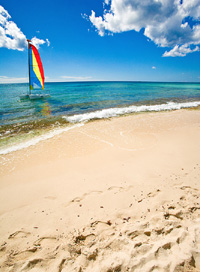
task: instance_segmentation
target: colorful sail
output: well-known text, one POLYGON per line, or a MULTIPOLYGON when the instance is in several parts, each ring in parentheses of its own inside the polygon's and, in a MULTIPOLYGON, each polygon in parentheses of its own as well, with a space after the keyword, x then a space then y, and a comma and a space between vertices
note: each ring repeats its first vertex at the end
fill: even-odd
POLYGON ((44 79, 45 81, 43 67, 38 51, 35 46, 30 43, 29 44, 29 58, 30 84, 30 90, 33 90, 35 83, 39 88, 44 89, 44 79))

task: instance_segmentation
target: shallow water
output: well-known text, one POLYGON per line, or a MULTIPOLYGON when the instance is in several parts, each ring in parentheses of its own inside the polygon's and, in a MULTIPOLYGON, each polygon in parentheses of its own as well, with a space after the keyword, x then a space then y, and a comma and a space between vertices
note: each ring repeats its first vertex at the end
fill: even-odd
POLYGON ((45 83, 45 89, 50 90, 51 96, 45 99, 36 100, 20 99, 20 96, 28 91, 28 84, 0 84, 0 99, 1 103, 0 108, 0 148, 20 142, 39 135, 43 133, 46 129, 59 128, 69 126, 69 123, 76 123, 88 121, 92 119, 108 118, 114 116, 130 113, 148 111, 170 110, 182 108, 193 107, 200 105, 200 83, 168 83, 146 82, 77 82, 75 83, 45 83))

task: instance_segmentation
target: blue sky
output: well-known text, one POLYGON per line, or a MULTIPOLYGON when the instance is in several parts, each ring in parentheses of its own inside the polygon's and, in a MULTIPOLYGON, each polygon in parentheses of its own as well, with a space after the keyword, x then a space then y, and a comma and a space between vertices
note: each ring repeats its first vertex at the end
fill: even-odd
POLYGON ((183 81, 200 82, 200 24, 199 20, 200 16, 199 0, 183 0, 178 5, 176 0, 147 0, 142 3, 138 0, 101 0, 97 1, 91 0, 84 0, 70 1, 66 0, 48 1, 44 0, 31 2, 26 0, 17 1, 13 0, 1 0, 0 19, 0 43, 0 83, 7 82, 22 82, 27 81, 28 74, 27 61, 27 52, 25 38, 35 39, 36 45, 39 45, 39 50, 44 67, 46 81, 122 80, 135 81, 183 81), (1 18, 6 19, 1 24, 1 18), (8 22, 13 22, 8 27, 8 22))

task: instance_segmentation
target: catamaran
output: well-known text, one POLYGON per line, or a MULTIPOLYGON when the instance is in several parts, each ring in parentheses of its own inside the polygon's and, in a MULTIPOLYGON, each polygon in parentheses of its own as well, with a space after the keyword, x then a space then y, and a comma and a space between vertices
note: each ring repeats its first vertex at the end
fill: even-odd
POLYGON ((31 40, 27 39, 28 45, 28 58, 29 78, 29 90, 27 94, 25 95, 20 96, 21 99, 25 98, 36 99, 45 98, 50 96, 50 92, 46 93, 44 91, 44 81, 45 79, 44 74, 43 67, 39 53, 37 49, 31 42, 31 40), (38 93, 33 92, 34 89, 38 91, 38 93), (43 92, 40 91, 43 90, 43 92))

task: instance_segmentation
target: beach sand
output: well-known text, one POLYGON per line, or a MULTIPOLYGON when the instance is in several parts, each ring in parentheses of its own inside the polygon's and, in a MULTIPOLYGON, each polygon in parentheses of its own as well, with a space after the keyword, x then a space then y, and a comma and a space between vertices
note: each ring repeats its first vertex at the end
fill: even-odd
POLYGON ((0 271, 32 271, 81 272, 85 271, 98 272, 143 271, 200 271, 200 110, 179 110, 174 112, 144 113, 105 120, 89 122, 83 126, 63 133, 34 146, 1 156, 0 207, 0 271))

